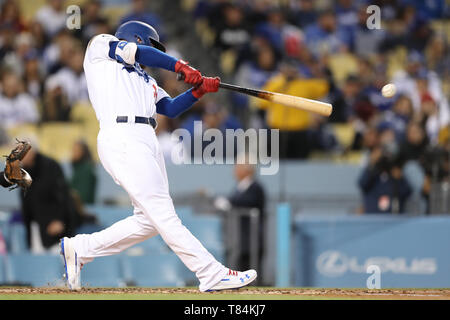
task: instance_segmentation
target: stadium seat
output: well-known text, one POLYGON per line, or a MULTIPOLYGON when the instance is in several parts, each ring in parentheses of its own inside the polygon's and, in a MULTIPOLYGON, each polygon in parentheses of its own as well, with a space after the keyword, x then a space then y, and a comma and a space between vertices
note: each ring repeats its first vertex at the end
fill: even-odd
POLYGON ((335 81, 339 84, 344 82, 348 75, 357 73, 358 68, 357 59, 355 56, 349 53, 342 53, 330 55, 328 65, 332 72, 335 81))
POLYGON ((28 248, 26 237, 26 230, 25 226, 21 223, 11 223, 13 224, 9 224, 9 235, 7 240, 6 240, 9 246, 9 252, 15 254, 17 254, 27 252, 28 248))
POLYGON ((45 5, 47 1, 45 0, 36 0, 32 1, 26 0, 19 0, 18 2, 20 7, 21 13, 25 21, 31 21, 34 16, 38 10, 39 9, 44 5, 45 5))
POLYGON ((41 152, 59 161, 69 161, 71 158, 73 144, 83 137, 83 126, 79 124, 54 122, 43 124, 40 130, 39 143, 41 152))
POLYGON ((126 254, 131 256, 149 254, 167 253, 170 252, 170 248, 166 244, 160 235, 156 236, 141 242, 131 247, 125 251, 126 254))
POLYGON ((223 233, 222 226, 222 221, 220 217, 214 216, 198 216, 190 218, 184 220, 183 223, 200 242, 209 250, 221 250, 224 245, 222 239, 223 239, 222 234, 223 233))
POLYGON ((81 280, 82 286, 87 287, 117 287, 125 285, 122 279, 122 273, 120 260, 120 256, 114 255, 116 256, 100 257, 95 259, 91 262, 84 265, 81 274, 81 280))
POLYGON ((125 279, 133 281, 137 286, 144 287, 181 287, 185 285, 185 282, 182 276, 182 268, 186 268, 179 258, 174 253, 170 252, 171 253, 163 253, 138 256, 130 256, 122 255, 125 279))
POLYGON ((14 283, 20 283, 30 285, 35 287, 46 286, 55 286, 63 278, 64 270, 60 255, 51 255, 47 254, 43 255, 35 255, 23 253, 24 254, 11 254, 7 256, 6 267, 7 282, 14 283))
POLYGON ((4 258, 1 254, 0 256, 0 284, 2 284, 6 282, 5 268, 4 264, 5 262, 4 263, 4 258))
POLYGON ((350 147, 353 141, 355 133, 355 131, 352 125, 350 124, 335 124, 331 127, 333 128, 333 132, 337 139, 339 143, 343 148, 347 148, 350 147))
POLYGON ((22 139, 31 137, 37 139, 38 135, 38 131, 39 131, 37 126, 33 124, 25 124, 21 125, 17 125, 7 129, 8 136, 12 139, 12 142, 14 142, 15 138, 22 139))
POLYGON ((92 206, 86 206, 86 210, 91 213, 95 215, 98 219, 101 226, 106 227, 110 226, 116 222, 125 218, 133 214, 133 207, 106 206, 98 205, 92 206))

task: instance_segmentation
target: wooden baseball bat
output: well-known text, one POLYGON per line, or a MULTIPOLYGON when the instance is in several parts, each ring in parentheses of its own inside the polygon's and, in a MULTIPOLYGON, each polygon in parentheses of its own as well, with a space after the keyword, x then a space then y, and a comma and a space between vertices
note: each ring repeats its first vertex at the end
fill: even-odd
MULTIPOLYGON (((323 102, 290 95, 267 91, 242 87, 221 82, 219 86, 221 88, 238 92, 273 102, 279 104, 304 110, 316 113, 325 116, 330 116, 332 112, 332 105, 328 103, 323 102)), ((182 81, 185 77, 181 74, 178 74, 177 79, 182 81)))

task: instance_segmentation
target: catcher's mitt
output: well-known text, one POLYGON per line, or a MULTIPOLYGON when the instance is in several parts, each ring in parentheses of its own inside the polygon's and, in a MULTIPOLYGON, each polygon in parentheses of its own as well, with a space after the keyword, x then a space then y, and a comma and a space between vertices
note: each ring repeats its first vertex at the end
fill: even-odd
POLYGON ((25 141, 21 141, 16 139, 17 141, 17 145, 6 158, 6 166, 4 172, 5 176, 11 183, 15 184, 23 189, 27 189, 31 184, 32 180, 28 173, 20 167, 20 162, 25 156, 31 148, 31 144, 25 141))

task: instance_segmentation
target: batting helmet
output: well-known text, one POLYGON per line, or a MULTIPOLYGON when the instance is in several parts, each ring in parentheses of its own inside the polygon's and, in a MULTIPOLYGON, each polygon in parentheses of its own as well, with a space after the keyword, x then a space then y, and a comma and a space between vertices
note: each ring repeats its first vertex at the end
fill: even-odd
POLYGON ((166 51, 165 47, 159 41, 159 36, 156 30, 151 26, 143 22, 137 21, 129 21, 119 26, 115 34, 118 39, 122 39, 127 41, 149 46, 153 46, 163 52, 166 51))

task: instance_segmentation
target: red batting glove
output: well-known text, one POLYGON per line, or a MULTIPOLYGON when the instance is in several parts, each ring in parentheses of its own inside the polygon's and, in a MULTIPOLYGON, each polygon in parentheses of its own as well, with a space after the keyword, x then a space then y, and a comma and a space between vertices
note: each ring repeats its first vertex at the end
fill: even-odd
POLYGON ((218 77, 213 78, 211 77, 203 77, 203 81, 202 84, 196 87, 192 91, 193 96, 198 99, 200 99, 205 93, 212 92, 216 92, 218 91, 221 79, 218 77))
POLYGON ((200 72, 194 68, 188 65, 188 62, 179 59, 175 65, 175 72, 177 73, 181 73, 184 77, 184 82, 189 84, 196 85, 200 85, 202 82, 202 76, 200 72))

